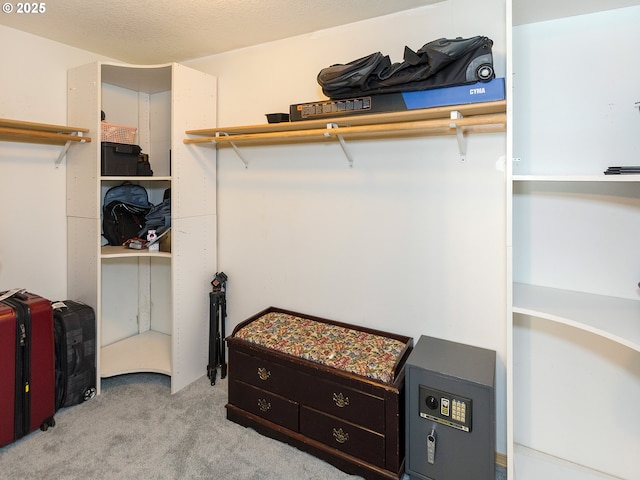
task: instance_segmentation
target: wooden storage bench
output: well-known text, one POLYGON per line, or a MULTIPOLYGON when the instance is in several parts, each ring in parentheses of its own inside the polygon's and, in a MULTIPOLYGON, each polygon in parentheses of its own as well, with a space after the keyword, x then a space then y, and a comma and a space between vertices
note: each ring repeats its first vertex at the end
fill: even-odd
POLYGON ((400 479, 404 470, 404 425, 403 410, 404 364, 413 344, 412 338, 351 325, 271 307, 240 323, 227 340, 229 351, 229 400, 226 406, 228 420, 251 427, 262 434, 286 442, 329 462, 343 471, 370 479, 400 479))

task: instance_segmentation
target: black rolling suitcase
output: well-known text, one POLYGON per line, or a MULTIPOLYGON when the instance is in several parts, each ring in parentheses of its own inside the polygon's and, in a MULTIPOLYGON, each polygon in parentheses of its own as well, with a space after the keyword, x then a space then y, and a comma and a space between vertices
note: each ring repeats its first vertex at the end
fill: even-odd
POLYGON ((7 293, 0 292, 0 447, 8 444, 39 428, 43 430, 54 425, 55 401, 55 369, 53 322, 51 301, 39 296, 17 289, 7 293))
POLYGON ((88 305, 70 300, 54 302, 53 304, 56 362, 56 410, 61 408, 75 405, 94 397, 96 393, 96 323, 94 309, 88 305))

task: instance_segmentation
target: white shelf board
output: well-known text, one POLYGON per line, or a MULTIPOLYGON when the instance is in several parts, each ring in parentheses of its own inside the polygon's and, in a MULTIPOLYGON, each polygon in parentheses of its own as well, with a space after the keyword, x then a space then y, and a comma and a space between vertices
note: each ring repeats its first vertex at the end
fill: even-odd
POLYGON ((640 175, 607 175, 602 174, 598 175, 513 175, 511 180, 515 181, 542 182, 542 181, 549 182, 640 182, 640 175))
POLYGON ((587 331, 606 338, 640 352, 640 301, 532 285, 517 283, 513 284, 513 312, 554 321, 587 331))
POLYGON ((171 336, 150 330, 101 348, 101 354, 100 377, 108 377, 127 373, 144 372, 150 372, 171 375, 171 336))
POLYGON ((551 479, 574 480, 620 480, 619 478, 600 472, 591 469, 529 448, 516 443, 514 446, 515 462, 514 468, 516 480, 530 480, 551 479))
POLYGON ((142 250, 131 249, 120 246, 103 246, 101 249, 101 258, 119 258, 142 257, 156 257, 171 258, 171 252, 158 251, 150 252, 146 249, 142 250))
POLYGON ((139 91, 151 94, 171 90, 172 72, 171 64, 149 65, 132 65, 112 63, 101 63, 101 79, 103 83, 119 86, 130 90, 139 91))
POLYGON ((117 182, 127 181, 139 183, 143 182, 152 181, 150 182, 159 181, 171 181, 171 176, 101 176, 100 179, 102 181, 119 181, 117 182))

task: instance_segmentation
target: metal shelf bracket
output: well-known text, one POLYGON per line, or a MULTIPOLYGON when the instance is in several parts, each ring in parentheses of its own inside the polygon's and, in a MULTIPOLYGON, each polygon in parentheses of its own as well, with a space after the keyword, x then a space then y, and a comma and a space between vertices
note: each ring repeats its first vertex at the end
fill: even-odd
POLYGON ((461 127, 457 125, 456 120, 464 118, 463 116, 459 111, 455 110, 450 112, 450 117, 451 121, 449 126, 456 129, 456 134, 459 150, 461 162, 466 160, 467 144, 465 136, 463 131, 461 127))
POLYGON ((67 141, 64 146, 62 150, 57 158, 55 162, 55 168, 58 168, 67 152, 71 144, 71 141, 67 141))
MULTIPOLYGON (((347 147, 345 140, 341 134, 337 134, 336 137, 337 138, 345 156, 347 159, 350 168, 353 168, 353 159, 347 147)), ((335 123, 327 123, 327 129, 339 129, 338 125, 335 123)), ((325 136, 330 136, 329 132, 325 132, 325 136)))
MULTIPOLYGON (((242 154, 239 149, 235 143, 235 142, 231 141, 230 144, 239 158, 244 164, 245 165, 245 169, 248 169, 248 162, 242 154)), ((229 134, 225 132, 216 132, 215 136, 218 137, 222 135, 223 136, 229 136, 229 134)), ((212 142, 215 143, 215 140, 212 142)))
MULTIPOLYGON (((71 141, 67 141, 63 147, 55 162, 55 168, 58 168, 69 149, 72 143, 71 141)), ((82 137, 82 132, 77 132, 70 134, 72 135, 82 137)), ((80 143, 84 143, 87 141, 85 140, 80 140, 80 143)))

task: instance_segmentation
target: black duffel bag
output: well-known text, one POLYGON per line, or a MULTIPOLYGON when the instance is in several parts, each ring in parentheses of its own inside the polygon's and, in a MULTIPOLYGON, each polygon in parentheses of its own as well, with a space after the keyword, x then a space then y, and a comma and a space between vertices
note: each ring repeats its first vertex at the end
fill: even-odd
POLYGON ((451 39, 443 38, 429 42, 415 52, 405 46, 404 62, 391 63, 389 57, 377 52, 345 64, 338 64, 322 69, 319 73, 317 79, 325 95, 332 99, 341 99, 357 97, 365 95, 423 90, 434 88, 475 83, 479 81, 489 81, 495 77, 492 52, 493 41, 487 37, 477 36, 465 39, 461 38, 451 39))

